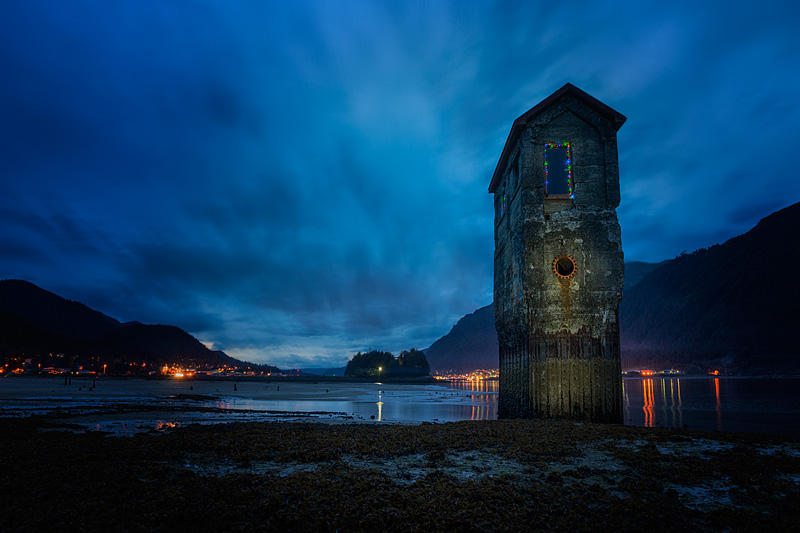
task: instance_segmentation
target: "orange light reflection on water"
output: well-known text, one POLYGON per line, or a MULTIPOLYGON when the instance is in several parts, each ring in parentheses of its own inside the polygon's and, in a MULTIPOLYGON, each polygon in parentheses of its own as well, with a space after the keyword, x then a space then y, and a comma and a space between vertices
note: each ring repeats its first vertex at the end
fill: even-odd
POLYGON ((493 392, 495 393, 499 391, 499 380, 454 380, 450 382, 453 389, 465 390, 479 392, 493 392))
POLYGON ((644 401, 643 410, 645 415, 644 426, 647 427, 655 427, 654 392, 654 379, 642 379, 644 401))
POLYGON ((472 407, 470 420, 487 420, 489 413, 489 408, 486 406, 473 405, 472 407))
POLYGON ((721 402, 720 397, 720 378, 714 378, 715 396, 716 400, 716 404, 715 408, 717 416, 717 420, 718 430, 719 428, 721 431, 722 425, 721 402))

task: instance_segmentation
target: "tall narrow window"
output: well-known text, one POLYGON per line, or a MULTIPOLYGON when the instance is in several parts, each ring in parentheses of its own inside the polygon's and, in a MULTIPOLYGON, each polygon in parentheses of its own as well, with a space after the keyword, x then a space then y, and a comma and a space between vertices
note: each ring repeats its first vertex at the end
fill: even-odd
POLYGON ((502 217, 506 211, 507 207, 507 201, 506 188, 504 184, 501 189, 500 206, 500 216, 502 217))
POLYGON ((545 183, 547 196, 557 196, 574 198, 572 175, 571 150, 569 142, 561 143, 545 143, 544 148, 545 183))

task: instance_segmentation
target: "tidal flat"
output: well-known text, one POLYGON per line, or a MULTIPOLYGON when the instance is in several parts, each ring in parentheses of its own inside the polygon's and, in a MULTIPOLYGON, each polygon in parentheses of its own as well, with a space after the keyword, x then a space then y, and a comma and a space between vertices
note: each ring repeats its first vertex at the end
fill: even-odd
POLYGON ((800 440, 790 437, 533 420, 505 420, 410 424, 244 422, 210 425, 195 424, 123 437, 46 417, 0 418, 0 483, 4 496, 0 521, 0 531, 70 530, 103 531, 464 531, 599 530, 712 531, 797 530, 800 504, 800 440))

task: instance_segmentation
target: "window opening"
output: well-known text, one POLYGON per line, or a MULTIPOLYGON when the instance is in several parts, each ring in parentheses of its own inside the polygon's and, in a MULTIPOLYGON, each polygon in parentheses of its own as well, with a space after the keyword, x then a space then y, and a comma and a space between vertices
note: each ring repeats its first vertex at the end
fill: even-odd
POLYGON ((545 184, 547 196, 567 196, 574 199, 573 183, 572 178, 571 149, 569 141, 560 143, 545 143, 544 150, 545 184))

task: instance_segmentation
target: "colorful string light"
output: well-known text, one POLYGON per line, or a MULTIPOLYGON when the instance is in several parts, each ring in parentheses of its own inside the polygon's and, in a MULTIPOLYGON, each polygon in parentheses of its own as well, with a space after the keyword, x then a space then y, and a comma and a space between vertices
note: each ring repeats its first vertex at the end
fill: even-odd
POLYGON ((566 149, 566 157, 564 162, 567 173, 567 185, 570 198, 574 199, 574 195, 572 178, 571 149, 569 142, 565 142, 561 143, 545 143, 544 148, 545 184, 549 184, 547 154, 548 149, 558 149, 562 148, 566 149))

